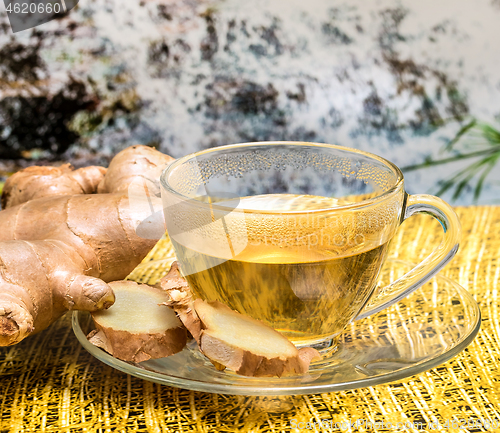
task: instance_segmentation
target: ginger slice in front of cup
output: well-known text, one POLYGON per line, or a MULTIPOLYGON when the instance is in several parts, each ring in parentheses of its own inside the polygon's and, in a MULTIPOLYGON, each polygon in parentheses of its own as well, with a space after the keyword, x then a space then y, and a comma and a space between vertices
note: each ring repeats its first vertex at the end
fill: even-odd
POLYGON ((87 337, 92 344, 103 349, 115 357, 124 361, 137 362, 166 357, 181 351, 187 342, 187 332, 173 310, 163 305, 167 297, 163 291, 154 287, 130 281, 117 281, 109 283, 116 297, 115 303, 109 309, 92 312, 92 318, 96 329, 90 333, 87 337))

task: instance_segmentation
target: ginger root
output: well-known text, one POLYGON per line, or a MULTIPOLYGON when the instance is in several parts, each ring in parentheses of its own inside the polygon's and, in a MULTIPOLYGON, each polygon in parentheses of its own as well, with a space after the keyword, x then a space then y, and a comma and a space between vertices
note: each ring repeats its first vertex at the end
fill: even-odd
POLYGON ((161 304, 165 302, 165 293, 160 289, 130 281, 117 281, 109 283, 117 299, 110 309, 93 312, 92 316, 96 329, 89 334, 88 338, 91 343, 103 349, 118 359, 131 362, 138 362, 170 356, 182 350, 187 342, 187 332, 173 310, 166 306, 161 304))
MULTIPOLYGON (((141 237, 136 230, 143 221, 143 213, 131 209, 127 192, 128 185, 139 178, 157 187, 159 173, 172 158, 146 146, 134 146, 134 150, 123 151, 121 164, 111 160, 111 170, 96 168, 72 170, 68 167, 57 170, 45 167, 27 169, 7 184, 2 197, 6 208, 0 212, 0 346, 16 344, 32 333, 43 330, 69 309, 79 309, 93 311, 109 307, 114 301, 114 293, 106 282, 123 279, 137 266, 159 239, 141 237), (66 195, 70 184, 82 186, 81 195, 66 195), (107 186, 103 189, 106 193, 94 194, 97 183, 107 186), (97 175, 87 182, 82 179, 87 171, 97 175), (135 150, 139 153, 137 165, 133 162, 135 150), (109 173, 111 181, 104 182, 109 173), (50 196, 33 199, 39 195, 50 196), (60 183, 65 187, 54 188, 60 183), (123 192, 113 193, 116 189, 123 192)), ((164 223, 159 212, 147 224, 151 226, 164 223)), ((149 204, 160 199, 152 196, 149 204)))
POLYGON ((135 145, 126 148, 114 156, 108 168, 96 166, 84 167, 76 170, 69 164, 64 164, 58 167, 44 166, 31 166, 17 172, 7 179, 2 192, 1 201, 2 210, 35 199, 49 196, 82 194, 126 192, 133 182, 141 181, 153 195, 159 196, 159 178, 164 168, 175 159, 150 147, 142 145, 135 145))
POLYGON ((130 212, 126 195, 118 194, 97 194, 93 195, 57 196, 34 200, 2 211, 0 217, 0 346, 15 344, 31 333, 44 329, 69 309, 98 310, 114 303, 113 291, 105 282, 123 279, 136 267, 155 244, 157 240, 140 238, 134 231, 138 223, 130 212))
POLYGON ((144 182, 149 190, 155 195, 159 195, 159 182, 160 176, 164 168, 169 164, 174 161, 174 158, 160 152, 153 148, 141 145, 136 145, 127 148, 118 153, 110 162, 106 175, 99 184, 97 190, 98 193, 121 192, 127 191, 130 184, 136 180, 140 180, 144 182))
POLYGON ((96 192, 99 184, 103 179, 106 172, 105 167, 91 166, 74 170, 71 164, 65 164, 59 167, 41 166, 31 166, 17 172, 7 179, 2 192, 1 203, 3 209, 17 205, 34 199, 51 196, 59 195, 90 194, 96 192))
POLYGON ((284 336, 267 325, 259 321, 235 311, 218 301, 206 302, 200 299, 193 300, 189 288, 180 274, 177 263, 161 281, 161 287, 166 291, 169 298, 167 305, 172 307, 186 327, 196 340, 201 352, 219 369, 227 368, 241 375, 250 376, 276 376, 280 377, 287 374, 302 374, 306 373, 312 360, 322 358, 318 351, 309 347, 298 349, 284 336))

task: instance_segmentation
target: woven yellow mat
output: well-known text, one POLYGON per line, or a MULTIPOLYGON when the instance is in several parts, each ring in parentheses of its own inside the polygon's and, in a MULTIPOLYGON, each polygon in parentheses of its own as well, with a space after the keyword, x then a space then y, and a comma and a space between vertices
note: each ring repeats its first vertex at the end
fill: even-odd
MULTIPOLYGON (((12 347, 0 348, 0 432, 280 432, 291 431, 291 422, 330 420, 334 423, 365 419, 380 423, 371 427, 358 426, 342 431, 429 431, 409 427, 408 421, 427 422, 438 419, 442 424, 451 419, 481 420, 485 419, 500 420, 500 324, 499 320, 500 238, 500 207, 457 208, 463 227, 463 238, 458 256, 442 273, 454 279, 467 288, 479 303, 483 315, 482 328, 475 340, 467 349, 444 365, 398 382, 361 389, 316 395, 281 397, 252 397, 219 395, 173 388, 148 382, 117 371, 101 363, 86 352, 77 341, 71 329, 69 316, 64 317, 47 330, 12 347), (397 423, 406 422, 407 428, 397 423)), ((415 262, 429 253, 439 241, 442 235, 437 223, 429 217, 419 216, 405 222, 392 243, 392 255, 415 262)), ((137 280, 155 282, 170 262, 166 260, 151 266, 145 264, 131 275, 137 280)), ((147 259, 165 259, 163 250, 166 244, 162 242, 147 259)), ((304 423, 302 431, 340 431, 335 429, 308 429, 304 423)), ((436 431, 459 431, 451 424, 436 431)), ((487 431, 483 428, 470 428, 462 431, 487 431)))

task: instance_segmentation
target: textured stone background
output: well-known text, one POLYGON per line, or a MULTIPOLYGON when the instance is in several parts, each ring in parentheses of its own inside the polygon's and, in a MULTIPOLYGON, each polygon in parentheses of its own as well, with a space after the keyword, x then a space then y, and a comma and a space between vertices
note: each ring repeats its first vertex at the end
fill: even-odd
MULTIPOLYGON (((496 0, 382 1, 350 0, 290 0, 212 1, 190 0, 81 0, 77 8, 64 18, 13 35, 2 5, 0 13, 0 167, 5 173, 20 165, 68 160, 78 166, 92 162, 105 164, 114 152, 132 143, 150 144, 176 157, 196 150, 229 143, 266 140, 303 140, 334 143, 376 152, 403 167, 431 159, 454 156, 442 148, 472 117, 500 126, 500 2, 496 0)), ((406 173, 408 192, 437 192, 439 183, 474 160, 464 161, 406 173)), ((497 167, 487 177, 479 203, 500 203, 500 172, 497 167)), ((472 203, 472 188, 465 188, 455 204, 472 203)), ((478 145, 464 142, 470 151, 478 145)))

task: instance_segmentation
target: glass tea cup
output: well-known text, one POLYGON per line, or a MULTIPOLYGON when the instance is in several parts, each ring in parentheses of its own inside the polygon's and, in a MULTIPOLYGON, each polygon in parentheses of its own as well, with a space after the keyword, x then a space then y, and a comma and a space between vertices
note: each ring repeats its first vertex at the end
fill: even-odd
POLYGON ((312 346, 326 353, 331 353, 339 335, 350 322, 380 311, 408 295, 438 272, 457 252, 461 226, 453 209, 439 198, 428 195, 409 195, 405 192, 403 174, 394 164, 378 156, 357 150, 333 145, 299 142, 260 142, 223 146, 195 153, 178 159, 165 169, 161 177, 161 189, 166 227, 182 270, 195 296, 208 301, 218 300, 233 309, 266 323, 283 334, 298 346, 312 346), (418 213, 430 214, 440 222, 444 230, 443 241, 429 256, 403 276, 375 293, 378 277, 387 254, 389 242, 404 219, 418 213))

